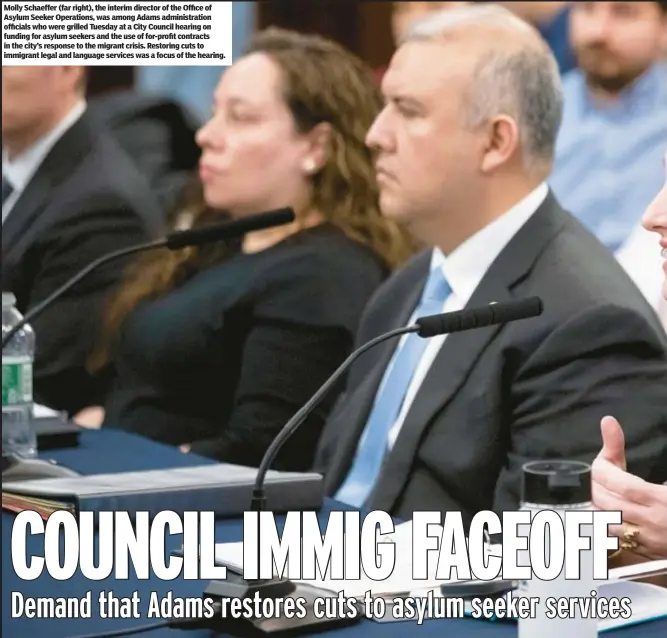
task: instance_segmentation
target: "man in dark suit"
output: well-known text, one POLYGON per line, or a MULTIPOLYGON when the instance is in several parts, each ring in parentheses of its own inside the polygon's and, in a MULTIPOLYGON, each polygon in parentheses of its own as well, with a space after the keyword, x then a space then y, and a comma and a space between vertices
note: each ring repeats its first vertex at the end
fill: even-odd
MULTIPOLYGON (((84 71, 81 67, 3 67, 2 81, 3 191, 2 274, 3 290, 15 293, 19 310, 24 313, 49 295, 84 266, 103 254, 150 238, 160 233, 162 212, 156 199, 130 159, 109 136, 100 133, 86 112, 84 71)), ((34 387, 36 401, 71 413, 97 400, 95 382, 85 369, 85 362, 100 328, 104 305, 110 292, 119 281, 127 260, 118 260, 94 272, 35 320, 36 348, 34 387)))
POLYGON ((96 122, 107 129, 122 148, 128 153, 159 196, 165 210, 171 212, 180 201, 184 189, 197 172, 200 150, 195 141, 195 135, 201 123, 181 105, 171 99, 160 96, 143 94, 134 90, 119 90, 93 97, 88 101, 90 114, 96 122))
POLYGON ((522 464, 532 459, 574 459, 592 462, 600 447, 599 419, 607 413, 616 415, 626 428, 628 468, 645 478, 667 479, 658 462, 667 444, 667 342, 654 313, 611 254, 558 203, 546 185, 562 109, 558 66, 536 31, 499 6, 481 5, 436 14, 415 25, 397 51, 382 85, 387 101, 366 140, 377 152, 377 171, 383 214, 406 223, 418 238, 435 247, 417 256, 382 286, 368 306, 357 337, 360 344, 422 316, 538 295, 544 302, 544 313, 536 318, 424 340, 414 334, 369 350, 351 369, 343 396, 326 425, 314 467, 324 473, 327 492, 341 502, 384 510, 406 520, 417 510, 461 511, 466 522, 478 511, 490 509, 500 512, 519 507, 522 464))

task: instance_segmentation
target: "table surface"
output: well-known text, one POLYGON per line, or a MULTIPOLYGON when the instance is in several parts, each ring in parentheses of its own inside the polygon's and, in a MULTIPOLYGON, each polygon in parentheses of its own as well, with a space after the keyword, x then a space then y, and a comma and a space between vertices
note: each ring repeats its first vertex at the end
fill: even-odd
MULTIPOLYGON (((2 625, 3 635, 13 638, 67 638, 128 629, 160 620, 146 617, 151 591, 163 596, 171 591, 175 597, 200 597, 208 581, 192 580, 161 581, 152 575, 151 580, 138 580, 132 570, 130 580, 89 581, 79 572, 69 581, 55 581, 46 571, 35 581, 22 581, 15 575, 11 559, 11 536, 14 514, 2 510, 2 625), (137 591, 141 601, 142 619, 104 619, 94 615, 89 619, 38 619, 12 618, 11 609, 12 592, 18 592, 27 597, 81 597, 92 591, 93 609, 101 591, 112 591, 115 597, 130 597, 137 591)), ((209 461, 193 455, 185 455, 172 448, 119 431, 104 430, 82 432, 79 447, 52 451, 44 455, 83 474, 107 473, 200 465, 209 461)), ((404 638, 419 631, 420 636, 448 636, 459 638, 509 638, 517 635, 516 624, 511 622, 491 622, 473 619, 427 620, 422 626, 412 622, 379 623, 367 620, 347 628, 331 630, 323 634, 332 638, 347 638, 360 635, 404 638)), ((609 638, 664 638, 667 634, 667 618, 608 632, 609 638)), ((235 519, 219 521, 216 525, 216 542, 242 541, 242 521, 235 519)), ((149 638, 185 636, 199 638, 223 635, 204 630, 183 631, 163 628, 140 634, 149 638)), ((27 556, 43 556, 43 535, 28 535, 27 540, 27 556)), ((181 547, 180 536, 166 536, 168 552, 181 547)), ((327 501, 322 511, 324 518, 332 503, 327 501)))

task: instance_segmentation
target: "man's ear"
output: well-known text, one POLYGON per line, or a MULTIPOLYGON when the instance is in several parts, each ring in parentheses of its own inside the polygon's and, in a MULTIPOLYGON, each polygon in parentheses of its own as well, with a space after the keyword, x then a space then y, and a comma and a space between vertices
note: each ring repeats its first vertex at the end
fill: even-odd
POLYGON ((515 120, 509 116, 501 115, 494 118, 486 124, 486 143, 483 149, 483 156, 481 168, 482 172, 489 173, 511 160, 512 156, 516 153, 520 144, 520 135, 518 126, 515 120))

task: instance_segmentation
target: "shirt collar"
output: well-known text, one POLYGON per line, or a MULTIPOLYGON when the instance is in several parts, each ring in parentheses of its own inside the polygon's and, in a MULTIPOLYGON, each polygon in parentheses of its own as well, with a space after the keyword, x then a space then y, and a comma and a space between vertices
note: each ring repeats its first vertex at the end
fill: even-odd
POLYGON ((52 148, 65 133, 82 115, 86 109, 86 101, 81 99, 56 126, 17 157, 9 161, 6 149, 3 149, 2 157, 3 173, 15 191, 23 191, 32 177, 52 148))
POLYGON ((438 247, 432 251, 431 268, 441 268, 446 279, 457 298, 465 305, 472 295, 492 263, 513 237, 543 203, 548 194, 548 186, 544 181, 526 197, 497 219, 468 239, 447 256, 438 247))

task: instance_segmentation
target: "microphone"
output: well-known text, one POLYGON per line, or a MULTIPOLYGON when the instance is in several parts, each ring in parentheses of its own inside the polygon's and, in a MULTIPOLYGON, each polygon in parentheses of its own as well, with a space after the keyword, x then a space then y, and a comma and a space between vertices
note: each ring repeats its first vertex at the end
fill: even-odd
POLYGON ((522 300, 491 304, 485 307, 469 309, 460 311, 417 318, 415 324, 419 326, 418 335, 425 338, 447 333, 457 332, 532 317, 541 314, 543 308, 541 299, 537 297, 530 297, 522 300))
POLYGON ((290 223, 295 220, 294 211, 290 208, 279 209, 236 219, 204 227, 173 232, 164 239, 164 245, 171 250, 175 250, 190 246, 203 244, 237 237, 253 231, 290 223))
POLYGON ((2 338, 2 350, 8 344, 16 333, 26 324, 33 320, 75 285, 93 271, 99 267, 118 258, 145 251, 160 248, 175 250, 238 237, 252 231, 268 228, 292 222, 295 217, 292 208, 282 208, 251 216, 227 221, 205 227, 172 232, 160 239, 123 248, 103 255, 86 266, 47 297, 28 311, 21 320, 10 329, 2 338))
POLYGON ((378 344, 394 337, 415 331, 421 338, 429 338, 440 334, 463 331, 538 316, 544 311, 542 301, 538 296, 519 300, 491 304, 484 307, 468 309, 418 318, 414 324, 379 335, 350 354, 346 359, 312 397, 286 424, 271 443, 260 463, 254 486, 250 510, 259 512, 265 509, 266 500, 264 489, 265 477, 276 456, 289 437, 293 434, 327 393, 358 357, 378 344))

